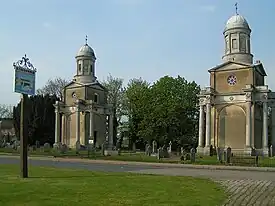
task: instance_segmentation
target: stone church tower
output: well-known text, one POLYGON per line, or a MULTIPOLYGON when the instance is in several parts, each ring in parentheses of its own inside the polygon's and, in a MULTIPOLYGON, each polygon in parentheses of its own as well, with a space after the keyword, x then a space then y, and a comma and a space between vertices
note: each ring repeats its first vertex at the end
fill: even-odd
POLYGON ((76 55, 76 73, 72 81, 64 87, 63 94, 63 100, 55 103, 56 112, 55 145, 57 146, 62 143, 70 147, 75 147, 79 149, 82 144, 84 146, 92 143, 95 147, 100 147, 105 141, 108 143, 109 149, 112 149, 113 143, 113 116, 112 105, 107 104, 107 90, 97 81, 97 77, 95 75, 95 65, 96 57, 94 51, 88 44, 86 37, 86 42, 79 50, 76 55))
MULTIPOLYGON (((199 153, 209 154, 211 144, 215 148, 219 147, 224 148, 230 147, 233 153, 243 153, 250 154, 254 148, 265 155, 269 155, 269 149, 270 145, 275 146, 275 129, 273 129, 271 137, 268 136, 269 112, 268 108, 273 106, 274 93, 270 91, 265 82, 266 73, 262 63, 259 61, 253 62, 253 56, 251 52, 251 42, 250 40, 251 30, 249 25, 245 18, 236 12, 227 22, 223 33, 225 47, 224 54, 222 58, 223 62, 219 65, 209 70, 210 76, 210 87, 204 88, 199 95, 200 101, 199 139, 199 145, 197 149, 199 153)), ((275 128, 275 112, 272 112, 272 123, 271 127, 275 128)))

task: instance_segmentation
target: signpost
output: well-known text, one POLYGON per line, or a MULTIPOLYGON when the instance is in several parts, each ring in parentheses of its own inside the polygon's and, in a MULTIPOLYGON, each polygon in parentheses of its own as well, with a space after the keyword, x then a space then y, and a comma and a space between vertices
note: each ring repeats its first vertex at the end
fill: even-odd
POLYGON ((27 178, 28 176, 28 137, 26 127, 25 112, 26 114, 26 106, 28 95, 35 95, 35 80, 36 68, 30 63, 29 59, 25 55, 22 59, 14 63, 13 62, 14 71, 15 69, 14 78, 14 92, 22 94, 21 98, 21 102, 20 123, 20 174, 22 178, 27 178))

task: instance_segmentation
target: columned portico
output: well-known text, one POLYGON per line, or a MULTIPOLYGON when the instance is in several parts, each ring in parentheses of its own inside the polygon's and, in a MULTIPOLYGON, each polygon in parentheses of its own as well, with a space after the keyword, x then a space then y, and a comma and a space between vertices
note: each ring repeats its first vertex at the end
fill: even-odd
POLYGON ((247 154, 251 154, 252 148, 251 141, 252 143, 252 134, 251 127, 252 123, 251 112, 251 103, 249 100, 246 104, 246 132, 245 149, 245 153, 247 154))
POLYGON ((271 140, 272 150, 273 150, 271 155, 274 156, 275 156, 275 107, 270 107, 272 108, 271 113, 271 140))
POLYGON ((263 129, 262 142, 263 154, 264 156, 268 156, 269 152, 268 143, 268 109, 267 98, 264 102, 263 100, 263 129))
POLYGON ((75 138, 76 142, 75 144, 76 150, 79 150, 80 148, 80 115, 79 100, 76 101, 75 114, 75 125, 76 123, 75 128, 75 133, 76 131, 75 136, 76 134, 75 138))
POLYGON ((90 114, 89 127, 89 139, 91 140, 92 144, 95 144, 94 135, 94 114, 92 110, 88 113, 90 114))
POLYGON ((61 126, 60 119, 60 105, 58 101, 56 101, 55 108, 55 142, 54 147, 57 148, 59 147, 60 143, 60 124, 61 126))
POLYGON ((199 140, 198 147, 199 149, 204 147, 203 143, 204 145, 204 105, 200 105, 199 116, 199 140))

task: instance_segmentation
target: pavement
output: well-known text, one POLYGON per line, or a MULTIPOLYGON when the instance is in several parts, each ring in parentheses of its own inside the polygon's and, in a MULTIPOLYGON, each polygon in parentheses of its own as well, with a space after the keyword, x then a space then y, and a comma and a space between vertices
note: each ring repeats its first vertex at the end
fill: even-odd
MULTIPOLYGON (((229 199, 223 204, 235 206, 242 205, 257 205, 264 206, 266 205, 275 206, 275 170, 271 170, 274 168, 253 168, 220 166, 208 165, 209 166, 195 165, 169 164, 155 163, 140 163, 134 162, 114 161, 98 160, 76 159, 53 158, 47 157, 29 157, 29 164, 36 166, 45 166, 76 169, 82 169, 94 171, 115 172, 128 172, 135 173, 180 176, 189 176, 203 178, 209 178, 223 186, 229 195, 229 199)), ((0 164, 19 164, 19 156, 0 156, 0 164)))

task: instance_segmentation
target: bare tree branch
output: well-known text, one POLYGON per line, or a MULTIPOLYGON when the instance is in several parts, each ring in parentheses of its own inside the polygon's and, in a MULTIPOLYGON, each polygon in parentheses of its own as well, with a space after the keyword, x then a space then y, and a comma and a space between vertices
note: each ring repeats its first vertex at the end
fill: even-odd
POLYGON ((0 118, 13 118, 13 110, 12 106, 8 105, 0 105, 0 118))
POLYGON ((69 81, 61 78, 59 77, 54 78, 56 79, 49 79, 46 84, 45 86, 40 89, 37 90, 37 94, 40 95, 45 95, 47 94, 52 95, 56 95, 57 97, 62 99, 63 97, 63 93, 62 91, 65 86, 69 83, 69 81))

